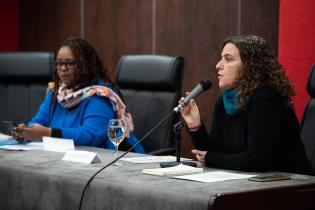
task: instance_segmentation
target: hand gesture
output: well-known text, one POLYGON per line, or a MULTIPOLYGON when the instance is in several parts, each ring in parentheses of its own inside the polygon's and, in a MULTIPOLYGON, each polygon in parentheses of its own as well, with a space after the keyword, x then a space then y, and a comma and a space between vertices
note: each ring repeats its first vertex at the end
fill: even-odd
MULTIPOLYGON (((186 122, 188 126, 188 128, 193 128, 197 127, 201 124, 199 111, 197 106, 194 100, 192 98, 187 105, 182 109, 180 111, 183 118, 186 122)), ((184 101, 184 98, 182 97, 179 102, 180 103, 184 101)), ((187 95, 190 93, 188 92, 185 94, 187 95)))
POLYGON ((31 141, 37 140, 41 140, 43 136, 51 136, 51 128, 46 127, 38 124, 34 124, 28 127, 24 126, 23 127, 19 127, 19 126, 15 128, 16 132, 20 134, 19 135, 18 137, 22 137, 23 140, 33 140, 31 141))
POLYGON ((23 135, 20 129, 20 128, 28 126, 24 123, 21 123, 19 124, 11 130, 11 133, 12 137, 18 141, 21 141, 25 140, 23 135))
POLYGON ((207 152, 205 151, 196 150, 192 150, 192 153, 195 154, 197 159, 200 163, 205 164, 205 157, 207 152))

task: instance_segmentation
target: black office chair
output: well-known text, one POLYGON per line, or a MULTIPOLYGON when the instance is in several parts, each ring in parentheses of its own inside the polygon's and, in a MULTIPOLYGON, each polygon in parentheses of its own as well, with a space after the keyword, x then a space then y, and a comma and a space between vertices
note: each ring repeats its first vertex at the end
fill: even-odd
POLYGON ((305 108, 302 120, 301 127, 301 136, 305 146, 306 152, 306 154, 309 160, 312 165, 313 170, 315 173, 315 64, 313 64, 309 77, 307 85, 307 91, 310 96, 310 98, 305 108))
POLYGON ((11 52, 9 53, 0 53, 0 122, 7 120, 18 122, 27 121, 35 114, 45 96, 48 82, 51 81, 51 77, 54 67, 54 58, 53 53, 47 52, 11 52))
MULTIPOLYGON (((135 126, 135 132, 139 139, 141 138, 152 128, 166 115, 176 106, 181 96, 181 91, 184 61, 183 57, 173 57, 157 55, 128 55, 121 58, 117 68, 116 82, 121 89, 127 105, 128 111, 132 114, 135 126)), ((142 144, 148 153, 157 155, 168 154, 174 154, 175 151, 173 125, 178 119, 178 115, 174 114, 169 120, 164 123, 152 133, 142 142, 142 144)))

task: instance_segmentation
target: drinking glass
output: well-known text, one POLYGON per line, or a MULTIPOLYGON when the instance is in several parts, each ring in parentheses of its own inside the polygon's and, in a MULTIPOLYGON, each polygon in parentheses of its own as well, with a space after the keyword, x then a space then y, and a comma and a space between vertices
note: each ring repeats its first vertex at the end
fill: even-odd
MULTIPOLYGON (((117 157, 118 151, 118 147, 120 143, 124 140, 125 136, 125 126, 122 120, 118 119, 112 119, 109 121, 108 130, 108 137, 115 147, 115 160, 117 157)), ((113 164, 118 166, 121 165, 121 164, 117 162, 113 164)))

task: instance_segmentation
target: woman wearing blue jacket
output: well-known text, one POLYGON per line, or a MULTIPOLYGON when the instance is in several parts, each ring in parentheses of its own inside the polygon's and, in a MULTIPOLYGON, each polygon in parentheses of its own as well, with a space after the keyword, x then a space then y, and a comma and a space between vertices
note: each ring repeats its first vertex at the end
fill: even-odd
MULTIPOLYGON (((134 145, 137 139, 133 133, 133 125, 131 115, 126 110, 125 105, 121 98, 121 95, 116 85, 109 77, 108 72, 108 68, 103 62, 94 48, 84 40, 79 38, 69 38, 63 44, 58 51, 56 59, 56 69, 54 73, 54 82, 49 84, 47 95, 38 112, 27 124, 20 124, 12 134, 15 139, 22 140, 41 140, 43 136, 49 136, 70 139, 74 140, 75 145, 81 145, 108 148, 114 148, 107 136, 107 129, 109 120, 115 118, 121 118, 125 123, 128 131, 126 143, 130 146, 134 145)), ((134 149, 135 152, 144 153, 144 149, 141 145, 137 145, 134 149)))

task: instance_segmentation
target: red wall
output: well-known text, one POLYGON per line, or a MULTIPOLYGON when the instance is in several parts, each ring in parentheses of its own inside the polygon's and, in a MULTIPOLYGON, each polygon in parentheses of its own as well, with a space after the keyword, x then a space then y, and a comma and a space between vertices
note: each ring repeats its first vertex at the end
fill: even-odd
POLYGON ((280 61, 286 70, 296 89, 295 105, 297 116, 301 119, 303 112, 305 106, 309 97, 306 91, 306 84, 310 68, 315 61, 315 0, 280 0, 279 36, 279 57, 280 61))
POLYGON ((0 0, 0 51, 18 51, 19 49, 19 17, 18 4, 18 0, 0 0))

